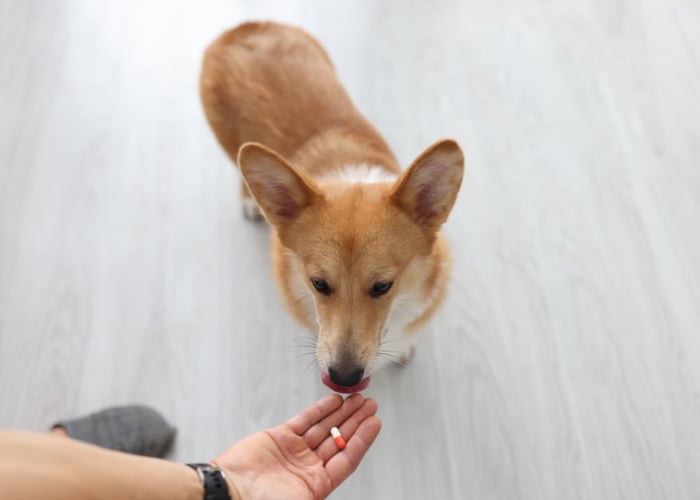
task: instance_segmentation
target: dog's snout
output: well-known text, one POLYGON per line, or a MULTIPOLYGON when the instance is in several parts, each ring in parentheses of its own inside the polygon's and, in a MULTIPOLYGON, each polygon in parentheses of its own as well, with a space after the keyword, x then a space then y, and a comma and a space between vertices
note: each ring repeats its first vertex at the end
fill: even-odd
POLYGON ((328 370, 329 379, 335 384, 339 386, 351 387, 357 385, 363 380, 364 370, 363 368, 357 368, 353 367, 349 368, 339 367, 333 367, 328 370))

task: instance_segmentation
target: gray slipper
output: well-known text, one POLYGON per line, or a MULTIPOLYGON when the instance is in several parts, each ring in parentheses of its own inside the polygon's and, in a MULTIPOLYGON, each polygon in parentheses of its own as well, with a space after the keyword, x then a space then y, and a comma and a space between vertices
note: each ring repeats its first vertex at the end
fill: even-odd
POLYGON ((145 456, 157 457, 161 458, 166 454, 174 439, 177 430, 170 426, 159 413, 149 407, 137 405, 108 408, 83 417, 58 422, 51 427, 62 427, 70 437, 110 449, 145 456))

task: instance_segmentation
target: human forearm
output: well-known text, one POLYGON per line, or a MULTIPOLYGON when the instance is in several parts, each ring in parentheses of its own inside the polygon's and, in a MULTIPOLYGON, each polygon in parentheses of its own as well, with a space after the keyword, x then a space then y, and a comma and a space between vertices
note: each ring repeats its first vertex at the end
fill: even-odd
POLYGON ((0 482, 3 498, 18 499, 31 499, 40 498, 50 500, 77 499, 164 499, 201 500, 204 491, 195 471, 184 465, 156 459, 116 452, 62 437, 35 433, 0 431, 0 482))

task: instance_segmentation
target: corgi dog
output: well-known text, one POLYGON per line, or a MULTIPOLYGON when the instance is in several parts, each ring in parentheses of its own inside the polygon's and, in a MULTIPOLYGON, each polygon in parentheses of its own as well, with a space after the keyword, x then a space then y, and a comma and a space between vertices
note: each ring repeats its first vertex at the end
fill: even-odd
POLYGON ((420 326, 433 314, 445 295, 449 272, 449 250, 440 230, 455 202, 463 176, 464 161, 461 149, 453 139, 440 140, 429 147, 404 171, 377 130, 359 113, 337 77, 327 53, 315 39, 299 28, 270 22, 245 23, 223 34, 208 47, 203 60, 200 89, 205 115, 219 143, 241 171, 243 211, 248 218, 264 217, 272 227, 271 242, 273 273, 288 309, 298 321, 316 334, 315 351, 323 382, 334 391, 345 393, 364 391, 373 373, 388 360, 405 364, 413 354, 413 343, 420 326))

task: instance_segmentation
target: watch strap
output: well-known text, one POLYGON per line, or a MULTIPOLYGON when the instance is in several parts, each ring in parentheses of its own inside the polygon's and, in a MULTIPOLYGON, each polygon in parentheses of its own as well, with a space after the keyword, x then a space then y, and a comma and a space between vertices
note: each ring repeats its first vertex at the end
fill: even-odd
POLYGON ((219 468, 207 463, 188 463, 187 465, 196 471, 202 483, 204 490, 203 500, 231 500, 228 486, 223 471, 219 468))

